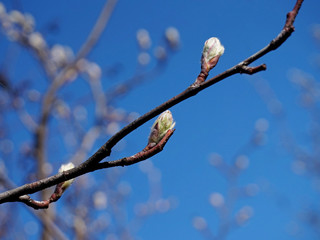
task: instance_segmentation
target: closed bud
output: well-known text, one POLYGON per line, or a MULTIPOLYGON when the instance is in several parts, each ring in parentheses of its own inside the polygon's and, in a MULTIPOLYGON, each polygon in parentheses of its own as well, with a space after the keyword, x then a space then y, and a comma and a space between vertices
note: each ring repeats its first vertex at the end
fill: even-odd
POLYGON ((202 54, 201 62, 202 68, 204 68, 208 71, 212 69, 217 63, 220 57, 224 52, 224 48, 221 44, 219 39, 214 37, 212 37, 205 42, 202 54))
POLYGON ((161 141, 161 140, 169 130, 173 129, 175 125, 175 121, 174 123, 173 120, 172 113, 168 110, 166 110, 160 115, 154 123, 151 129, 151 130, 148 143, 149 144, 155 145, 161 141))
MULTIPOLYGON (((75 167, 73 163, 69 162, 71 163, 63 164, 62 164, 59 170, 59 173, 70 170, 71 169, 75 167)), ((69 179, 71 180, 68 180, 62 183, 61 187, 62 191, 64 191, 73 183, 74 179, 69 179)))

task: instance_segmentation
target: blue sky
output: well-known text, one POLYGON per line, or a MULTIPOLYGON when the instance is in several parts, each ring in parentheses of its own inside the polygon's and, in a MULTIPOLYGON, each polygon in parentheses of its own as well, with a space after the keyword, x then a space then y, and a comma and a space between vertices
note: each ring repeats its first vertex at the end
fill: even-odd
MULTIPOLYGON (((287 230, 298 220, 299 212, 309 203, 316 204, 315 198, 320 196, 313 188, 309 177, 295 175, 291 170, 292 158, 282 147, 277 123, 254 87, 254 81, 263 79, 267 81, 282 103, 287 114, 288 124, 301 145, 309 146, 307 135, 309 120, 308 113, 298 106, 298 91, 288 79, 290 70, 298 68, 317 77, 320 73, 312 61, 319 51, 312 37, 312 30, 315 24, 320 24, 319 13, 320 1, 305 1, 294 25, 297 29, 283 46, 254 63, 253 65, 267 63, 267 71, 252 76, 238 75, 226 79, 171 109, 176 123, 176 131, 162 152, 151 160, 156 167, 160 169, 164 197, 172 196, 177 202, 177 206, 167 213, 153 216, 144 224, 138 234, 141 239, 201 239, 201 235, 192 226, 192 217, 201 216, 206 219, 211 230, 215 233, 219 223, 216 212, 209 202, 209 195, 214 192, 225 194, 228 188, 226 179, 207 161, 212 153, 219 153, 226 162, 232 163, 235 154, 249 141, 257 120, 262 118, 268 120, 269 124, 266 143, 248 155, 250 161, 249 168, 239 175, 238 183, 241 187, 251 183, 257 184, 261 191, 255 196, 236 200, 234 213, 242 207, 249 205, 254 209, 254 215, 250 221, 242 227, 234 230, 228 235, 228 239, 292 239, 287 230)), ((187 88, 195 80, 200 69, 200 58, 204 41, 213 36, 218 37, 225 48, 225 52, 209 76, 213 76, 235 65, 269 43, 280 31, 284 25, 286 13, 293 8, 294 1, 259 0, 228 0, 150 1, 140 0, 136 1, 120 0, 108 25, 97 46, 88 58, 105 68, 119 62, 124 67, 115 80, 127 79, 135 73, 138 50, 135 38, 137 30, 143 28, 149 31, 152 42, 150 53, 159 44, 163 43, 162 37, 167 28, 173 26, 179 30, 181 42, 178 52, 172 54, 165 72, 155 79, 147 81, 116 103, 118 107, 143 114, 187 88)), ((26 2, 21 1, 22 11, 31 13, 36 21, 36 27, 40 32, 50 21, 57 20, 60 29, 57 33, 48 35, 49 44, 59 43, 70 46, 75 53, 85 40, 103 5, 103 1, 68 0, 46 1, 35 0, 26 2)), ((131 184, 133 191, 129 201, 136 202, 142 200, 148 187, 138 165, 127 167, 124 179, 131 184)), ((125 153, 114 153, 114 158, 141 150, 146 143, 152 121, 126 138, 125 153)), ((27 73, 41 83, 42 74, 30 71, 27 63, 14 73, 16 79, 27 73)), ((312 230, 305 228, 299 239, 313 239, 312 230)), ((10 10, 13 6, 11 1, 2 1, 10 10)), ((105 87, 112 85, 112 81, 104 78, 105 87)), ((76 91, 82 91, 83 86, 79 85, 76 91)), ((107 174, 108 170, 102 170, 107 174)))

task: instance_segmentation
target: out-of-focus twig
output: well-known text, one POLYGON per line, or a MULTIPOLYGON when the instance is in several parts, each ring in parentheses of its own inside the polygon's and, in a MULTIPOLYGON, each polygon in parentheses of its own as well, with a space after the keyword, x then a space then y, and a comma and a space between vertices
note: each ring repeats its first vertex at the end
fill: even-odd
POLYGON ((248 156, 258 149, 262 145, 265 143, 264 141, 268 127, 268 123, 266 119, 257 119, 253 132, 250 139, 235 154, 230 163, 223 159, 223 157, 216 153, 214 153, 209 157, 209 161, 220 173, 226 182, 227 184, 225 193, 214 192, 210 194, 209 201, 216 211, 218 215, 219 223, 216 229, 211 229, 205 218, 201 216, 198 216, 193 219, 193 227, 200 232, 205 239, 216 240, 226 239, 231 231, 246 223, 253 216, 253 208, 247 205, 242 207, 234 214, 236 207, 239 202, 239 200, 245 197, 251 197, 257 194, 259 190, 258 184, 251 183, 244 186, 239 186, 239 178, 244 171, 249 167, 249 160, 248 156))
POLYGON ((85 43, 83 44, 78 53, 76 59, 76 61, 87 56, 95 45, 100 37, 108 22, 113 12, 115 7, 118 0, 107 0, 107 1, 104 6, 101 13, 85 43))

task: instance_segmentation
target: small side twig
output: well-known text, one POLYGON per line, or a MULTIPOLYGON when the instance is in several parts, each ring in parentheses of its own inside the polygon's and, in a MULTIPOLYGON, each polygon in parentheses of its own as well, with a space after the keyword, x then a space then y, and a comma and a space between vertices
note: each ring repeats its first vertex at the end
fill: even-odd
POLYGON ((23 203, 30 207, 31 207, 37 210, 40 209, 47 209, 52 202, 55 202, 59 200, 62 195, 64 191, 63 187, 62 187, 64 182, 58 184, 57 185, 54 192, 52 194, 49 199, 40 201, 32 199, 29 195, 24 195, 19 197, 18 200, 18 201, 23 203))
POLYGON ((149 145, 140 152, 134 155, 117 160, 113 161, 99 163, 97 166, 96 170, 98 169, 114 167, 118 166, 122 166, 122 167, 131 165, 147 159, 162 151, 167 142, 172 135, 174 133, 175 129, 171 130, 168 130, 166 134, 158 144, 153 147, 149 147, 149 145))
POLYGON ((23 203, 30 207, 34 208, 35 209, 44 209, 48 208, 48 207, 50 203, 50 201, 49 200, 39 201, 31 199, 31 197, 27 195, 24 195, 19 197, 18 201, 23 203))

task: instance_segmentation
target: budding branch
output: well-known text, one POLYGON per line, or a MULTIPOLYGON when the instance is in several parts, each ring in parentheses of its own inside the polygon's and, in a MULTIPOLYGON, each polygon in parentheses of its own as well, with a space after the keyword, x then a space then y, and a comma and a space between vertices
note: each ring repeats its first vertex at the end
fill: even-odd
POLYGON ((198 81, 189 86, 186 90, 153 109, 126 126, 113 136, 95 153, 87 160, 78 166, 72 169, 38 181, 18 187, 0 194, 0 203, 20 201, 36 209, 48 207, 50 200, 38 201, 33 200, 26 194, 31 194, 87 173, 106 168, 131 165, 149 158, 158 153, 162 150, 168 140, 172 135, 174 131, 170 129, 163 139, 154 147, 146 151, 142 151, 132 156, 113 161, 100 162, 110 155, 112 149, 119 141, 139 127, 169 108, 195 95, 201 91, 231 76, 239 73, 249 74, 253 74, 267 69, 265 64, 254 67, 248 65, 281 46, 290 36, 294 30, 293 24, 302 4, 303 0, 297 0, 292 11, 287 14, 285 25, 277 37, 272 40, 269 44, 248 58, 220 74, 208 80, 198 81))

